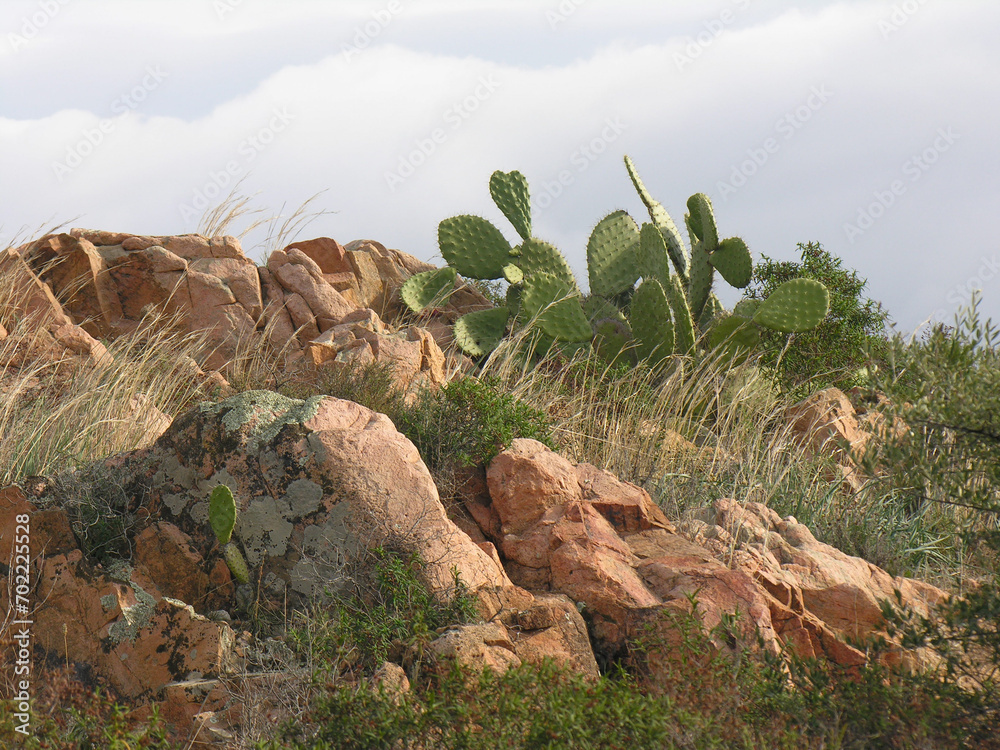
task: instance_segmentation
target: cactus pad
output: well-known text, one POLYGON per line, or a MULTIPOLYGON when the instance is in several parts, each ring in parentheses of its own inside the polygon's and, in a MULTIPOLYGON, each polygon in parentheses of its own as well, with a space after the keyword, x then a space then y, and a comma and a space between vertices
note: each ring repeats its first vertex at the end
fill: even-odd
POLYGON ((597 296, 590 296, 583 301, 583 306, 585 313, 590 321, 594 323, 599 320, 606 319, 614 319, 623 323, 627 322, 620 309, 609 301, 597 296))
POLYGON ((709 333, 709 344, 714 349, 722 348, 728 360, 735 363, 744 361, 759 342, 760 336, 759 329, 747 320, 735 315, 729 317, 712 327, 709 333))
POLYGON ((405 281, 400 290, 400 295, 404 303, 414 312, 419 313, 428 306, 433 304, 438 306, 446 304, 453 290, 457 276, 456 270, 449 266, 415 274, 405 281))
POLYGON ((523 283, 523 271, 515 264, 511 263, 503 267, 503 277, 509 284, 516 285, 523 283))
POLYGON ((752 319, 760 305, 760 301, 755 299, 743 299, 734 306, 732 313, 732 315, 748 319, 752 319))
POLYGON ((547 335, 562 342, 582 342, 589 341, 593 334, 589 321, 583 309, 578 291, 563 279, 552 274, 543 272, 533 274, 526 279, 522 299, 523 310, 529 319, 534 319, 539 328, 547 335))
POLYGON ((641 274, 644 279, 655 279, 665 288, 669 282, 670 272, 667 246, 662 234, 654 224, 644 223, 640 233, 639 263, 641 274))
POLYGON ((239 549, 235 544, 230 542, 225 545, 223 549, 224 558, 234 578, 241 584, 247 584, 250 580, 250 573, 246 562, 242 554, 239 549))
POLYGON ((490 192, 493 200, 513 226, 523 240, 531 238, 531 210, 528 184, 526 178, 518 170, 507 173, 498 170, 492 174, 489 184, 490 192))
POLYGON ((738 288, 744 288, 750 283, 753 272, 753 264, 750 252, 746 244, 741 238, 733 237, 721 241, 716 249, 709 257, 709 262, 731 286, 738 288))
POLYGON ((758 307, 753 317, 753 321, 765 327, 786 333, 808 331, 819 325, 829 312, 830 298, 828 289, 820 282, 812 279, 799 278, 788 281, 780 285, 758 307))
POLYGON ((654 366, 673 353, 675 340, 674 326, 671 320, 670 309, 666 294, 658 281, 654 279, 647 279, 639 286, 632 300, 630 320, 633 334, 638 343, 638 355, 654 366))
MULTIPOLYGON (((591 293, 604 297, 612 297, 632 287, 640 275, 637 253, 640 234, 636 222, 624 211, 619 210, 610 214, 600 221, 591 233, 587 248, 588 268, 591 293)), ((664 258, 667 253, 664 247, 664 258)))
POLYGON ((672 275, 669 280, 665 291, 669 305, 673 313, 673 317, 675 340, 674 348, 677 353, 687 355, 693 351, 695 344, 695 331, 693 319, 684 291, 683 284, 679 275, 672 275))
POLYGON ((459 273, 467 278, 478 279, 499 279, 503 274, 503 269, 510 261, 510 245, 499 230, 487 220, 477 216, 464 215, 449 218, 440 222, 438 230, 439 247, 446 262, 459 273))
POLYGON ((625 350, 632 342, 632 333, 627 323, 616 318, 605 318, 595 321, 593 325, 594 335, 594 347, 598 354, 609 363, 613 363, 625 356, 634 364, 636 360, 634 349, 625 350))
POLYGON ((671 259, 679 275, 687 282, 689 271, 689 257, 678 228, 664 207, 652 197, 639 176, 632 160, 626 155, 624 159, 630 178, 649 214, 652 222, 660 231, 664 238, 671 259))
POLYGON ((464 353, 472 357, 479 357, 487 355, 498 346, 506 331, 506 324, 510 316, 510 312, 506 306, 469 313, 456 320, 454 327, 454 338, 464 353))
POLYGON ((218 485, 211 493, 209 501, 209 520, 212 528, 220 544, 224 545, 229 543, 236 521, 237 511, 234 497, 230 489, 225 485, 218 485))
MULTIPOLYGON (((690 218, 688 227, 701 242, 704 249, 710 253, 714 252, 719 244, 717 227, 711 202, 707 195, 700 193, 690 196, 687 204, 690 218)), ((695 240, 692 236, 692 245, 695 240)))
POLYGON ((521 254, 517 262, 527 278, 540 273, 548 274, 560 279, 569 286, 575 292, 579 292, 574 274, 563 256, 553 245, 538 239, 533 238, 524 242, 521 246, 521 254))

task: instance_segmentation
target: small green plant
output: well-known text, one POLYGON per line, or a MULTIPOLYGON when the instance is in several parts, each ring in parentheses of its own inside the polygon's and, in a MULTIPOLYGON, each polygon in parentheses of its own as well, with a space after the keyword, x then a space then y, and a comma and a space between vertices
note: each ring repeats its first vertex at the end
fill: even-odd
POLYGON ((213 530, 219 542, 223 547, 223 554, 228 566, 234 577, 241 584, 249 584, 250 576, 246 561, 238 547, 231 539, 237 516, 237 510, 234 497, 230 489, 225 485, 219 485, 213 489, 209 501, 209 519, 213 530))

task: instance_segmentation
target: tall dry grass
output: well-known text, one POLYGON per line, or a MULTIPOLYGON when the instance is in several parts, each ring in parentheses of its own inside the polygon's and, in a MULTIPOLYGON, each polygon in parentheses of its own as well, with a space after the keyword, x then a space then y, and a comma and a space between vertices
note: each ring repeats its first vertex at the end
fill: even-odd
POLYGON ((53 344, 45 329, 46 311, 26 312, 30 289, 17 285, 11 267, 0 273, 0 323, 9 334, 0 342, 0 486, 27 476, 60 473, 112 454, 137 448, 149 438, 148 406, 154 406, 171 418, 198 398, 200 389, 193 357, 205 349, 207 343, 204 334, 181 334, 173 318, 152 309, 133 332, 106 344, 110 358, 104 365, 86 364, 53 344))

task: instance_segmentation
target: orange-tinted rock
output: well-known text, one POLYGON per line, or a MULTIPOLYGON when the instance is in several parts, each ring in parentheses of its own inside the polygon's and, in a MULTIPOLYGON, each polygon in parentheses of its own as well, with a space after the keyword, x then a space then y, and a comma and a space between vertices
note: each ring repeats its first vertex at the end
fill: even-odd
POLYGON ((504 534, 517 534, 529 528, 551 508, 580 500, 581 496, 579 481, 573 465, 538 441, 527 439, 515 439, 508 450, 499 454, 490 464, 487 474, 488 485, 493 504, 501 520, 504 534))

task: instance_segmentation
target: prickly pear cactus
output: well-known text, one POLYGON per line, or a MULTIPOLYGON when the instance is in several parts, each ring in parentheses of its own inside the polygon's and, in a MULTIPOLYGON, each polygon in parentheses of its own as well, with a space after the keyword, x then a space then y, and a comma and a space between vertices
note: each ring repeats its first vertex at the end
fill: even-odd
POLYGON ((530 208, 530 197, 527 179, 518 171, 504 173, 498 170, 492 174, 489 184, 490 192, 494 202, 513 226, 523 240, 530 239, 532 226, 530 208))
POLYGON ((760 303, 753 315, 753 322, 768 328, 786 333, 808 331, 819 325, 829 312, 830 299, 828 290, 822 283, 812 279, 799 278, 788 281, 780 285, 764 300, 760 303))
POLYGON ((534 320, 544 333, 558 341, 572 343, 582 343, 590 340, 594 334, 583 308, 578 290, 566 282, 562 277, 550 273, 540 272, 532 275, 526 279, 522 300, 523 312, 529 320, 534 320))
POLYGON ((223 550, 224 558, 234 578, 241 584, 247 584, 250 580, 250 573, 246 562, 238 547, 233 543, 229 543, 224 546, 223 550))
POLYGON ((511 262, 511 246, 500 231, 489 220, 476 216, 464 215, 449 218, 440 222, 438 230, 439 247, 446 263, 463 276, 474 279, 496 279, 502 277, 504 267, 511 262))
POLYGON ((235 526, 237 511, 234 497, 230 489, 224 485, 219 485, 212 490, 209 502, 209 520, 213 530, 220 544, 224 545, 230 542, 231 536, 235 526))
POLYGON ((230 540, 235 526, 237 514, 235 499, 230 489, 225 485, 219 485, 212 491, 209 501, 209 521, 216 536, 223 548, 224 557, 231 572, 236 580, 241 583, 249 583, 249 571, 246 563, 237 545, 230 540))
POLYGON ((468 355, 474 357, 479 357, 487 355, 499 345, 506 331, 506 324, 510 316, 510 312, 506 306, 468 313, 457 320, 454 326, 454 337, 461 349, 468 355))
POLYGON ((400 295, 404 303, 414 312, 419 313, 432 304, 440 306, 446 304, 454 288, 457 275, 455 268, 445 267, 415 274, 405 281, 400 290, 400 295))
POLYGON ((640 178, 632 160, 626 154, 624 158, 627 170, 635 188, 647 209, 652 223, 659 229, 663 236, 671 259, 677 272, 687 282, 689 273, 688 269, 690 257, 679 231, 676 225, 664 207, 652 197, 640 178))
POLYGON ((638 343, 638 356, 652 365, 656 365, 674 352, 675 340, 675 332, 670 313, 670 308, 666 294, 658 281, 654 279, 647 279, 639 286, 632 300, 630 321, 633 334, 638 343))
POLYGON ((606 298, 611 298, 633 287, 640 275, 639 255, 640 245, 640 230, 634 219, 624 211, 616 211, 602 219, 591 233, 587 248, 588 270, 591 294, 606 298))

